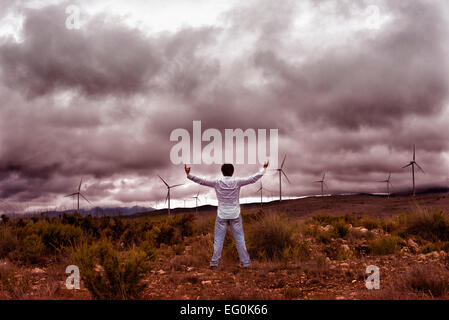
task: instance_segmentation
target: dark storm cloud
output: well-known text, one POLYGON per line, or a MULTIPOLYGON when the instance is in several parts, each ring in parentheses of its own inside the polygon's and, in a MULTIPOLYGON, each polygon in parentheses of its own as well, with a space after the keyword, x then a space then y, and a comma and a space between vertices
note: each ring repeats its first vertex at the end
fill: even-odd
MULTIPOLYGON (((447 22, 443 10, 444 2, 414 1, 401 2, 377 1, 381 14, 390 18, 380 30, 360 30, 348 36, 337 33, 333 38, 325 34, 323 21, 331 17, 344 21, 350 20, 355 2, 336 2, 336 8, 323 11, 318 6, 334 3, 330 1, 303 2, 289 1, 276 2, 263 0, 240 5, 221 16, 224 22, 221 26, 183 27, 176 31, 147 34, 105 14, 84 17, 85 23, 80 30, 65 29, 65 4, 35 9, 24 9, 23 42, 4 38, 0 43, 0 100, 2 111, 0 118, 0 197, 20 201, 54 201, 77 186, 81 176, 86 176, 85 188, 90 200, 127 202, 165 199, 165 188, 154 174, 158 173, 173 183, 185 182, 182 169, 169 163, 170 132, 177 127, 191 130, 192 120, 202 120, 203 128, 280 128, 280 156, 288 152, 286 169, 294 183, 285 187, 287 194, 298 195, 316 192, 313 181, 329 170, 329 185, 337 192, 371 187, 363 182, 383 179, 386 172, 392 171, 399 187, 408 186, 409 172, 399 168, 410 160, 412 143, 417 143, 419 158, 429 175, 418 177, 430 183, 443 175, 446 170, 442 152, 448 152, 447 75, 447 22), (314 46, 303 42, 295 32, 296 19, 306 9, 312 10, 314 46)), ((216 176, 220 166, 193 166, 196 173, 216 176)), ((176 197, 190 197, 202 188, 189 187, 176 190, 176 197)), ((263 179, 271 189, 277 190, 276 177, 269 175, 263 179)), ((256 169, 248 166, 237 166, 236 174, 243 175, 256 169)), ((356 2, 357 8, 365 8, 369 2, 356 2)), ((245 195, 253 195, 249 188, 245 195)))
POLYGON ((356 130, 363 126, 389 127, 406 117, 412 115, 423 116, 435 114, 442 109, 447 94, 446 57, 441 41, 446 35, 446 25, 439 7, 426 2, 410 1, 400 6, 391 5, 389 13, 393 15, 393 21, 388 26, 388 31, 373 37, 360 38, 353 42, 343 42, 337 46, 309 57, 303 65, 292 64, 280 57, 276 52, 276 48, 256 50, 254 54, 254 64, 261 69, 272 84, 271 89, 281 105, 295 113, 302 120, 315 122, 320 121, 327 125, 338 126, 343 129, 356 130))
POLYGON ((147 89, 148 79, 156 75, 160 67, 159 53, 144 36, 137 31, 120 26, 105 24, 99 18, 90 20, 85 30, 70 30, 64 27, 67 16, 64 6, 52 6, 39 10, 29 10, 26 14, 26 18, 23 29, 24 43, 8 42, 2 46, 0 54, 3 73, 3 80, 12 88, 18 88, 31 97, 47 94, 58 88, 65 88, 78 89, 87 95, 114 94, 132 94, 147 89))

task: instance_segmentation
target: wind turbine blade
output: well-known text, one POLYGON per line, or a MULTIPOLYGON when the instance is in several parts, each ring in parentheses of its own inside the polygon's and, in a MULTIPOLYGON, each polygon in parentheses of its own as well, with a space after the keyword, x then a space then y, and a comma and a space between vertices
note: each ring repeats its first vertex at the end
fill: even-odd
POLYGON ((281 170, 281 172, 285 177, 290 185, 290 183, 291 183, 289 179, 283 170, 281 170))
POLYGON ((84 195, 80 193, 80 196, 90 204, 92 204, 84 195))
POLYGON ((388 181, 390 181, 391 175, 391 174, 390 172, 387 180, 388 181))
POLYGON ((323 183, 325 179, 325 174, 327 173, 324 173, 322 179, 323 183))
POLYGON ((413 146, 413 161, 415 161, 415 143, 413 146))
POLYGON ((81 178, 80 183, 78 188, 78 192, 79 192, 82 184, 82 179, 84 178, 81 178))
POLYGON ((425 172, 418 163, 415 162, 416 165, 424 174, 425 172))
POLYGON ((78 194, 78 192, 77 192, 75 193, 74 193, 64 196, 65 197, 70 197, 78 194))
POLYGON ((284 158, 281 165, 280 169, 282 169, 284 165, 286 159, 286 155, 285 153, 284 158))
POLYGON ((409 167, 412 163, 409 163, 409 164, 402 167, 403 168, 409 167))
POLYGON ((260 188, 256 191, 256 193, 261 191, 262 189, 262 187, 258 187, 260 188))
POLYGON ((169 186, 169 188, 174 188, 182 185, 184 184, 176 184, 178 185, 169 186))
POLYGON ((164 181, 166 180, 162 179, 162 176, 161 178, 158 174, 158 176, 168 188, 170 186, 164 181))

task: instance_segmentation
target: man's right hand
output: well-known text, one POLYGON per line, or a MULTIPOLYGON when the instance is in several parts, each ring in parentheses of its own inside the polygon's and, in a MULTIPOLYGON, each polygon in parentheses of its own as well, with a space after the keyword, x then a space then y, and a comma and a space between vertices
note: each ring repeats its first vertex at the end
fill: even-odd
POLYGON ((190 173, 191 168, 189 167, 187 167, 186 163, 185 165, 185 171, 187 175, 190 173))

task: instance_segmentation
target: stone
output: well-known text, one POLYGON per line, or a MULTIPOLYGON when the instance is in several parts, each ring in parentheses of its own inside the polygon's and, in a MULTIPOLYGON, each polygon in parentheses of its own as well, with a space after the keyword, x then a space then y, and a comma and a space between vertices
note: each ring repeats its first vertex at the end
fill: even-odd
POLYGON ((408 239, 407 242, 407 246, 410 248, 411 252, 416 253, 419 251, 419 246, 416 242, 411 239, 408 239))
POLYGON ((34 268, 31 272, 31 273, 36 274, 40 274, 45 273, 45 270, 44 270, 40 268, 34 268))
POLYGON ((104 268, 100 265, 96 265, 94 269, 94 271, 101 273, 104 272, 104 268))

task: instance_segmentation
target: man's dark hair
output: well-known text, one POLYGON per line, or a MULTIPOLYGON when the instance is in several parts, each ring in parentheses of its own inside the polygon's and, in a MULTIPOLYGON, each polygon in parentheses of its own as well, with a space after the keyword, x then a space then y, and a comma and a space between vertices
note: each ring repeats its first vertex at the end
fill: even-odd
POLYGON ((231 164, 226 164, 226 163, 222 165, 221 170, 224 176, 232 176, 234 171, 234 166, 231 164))

